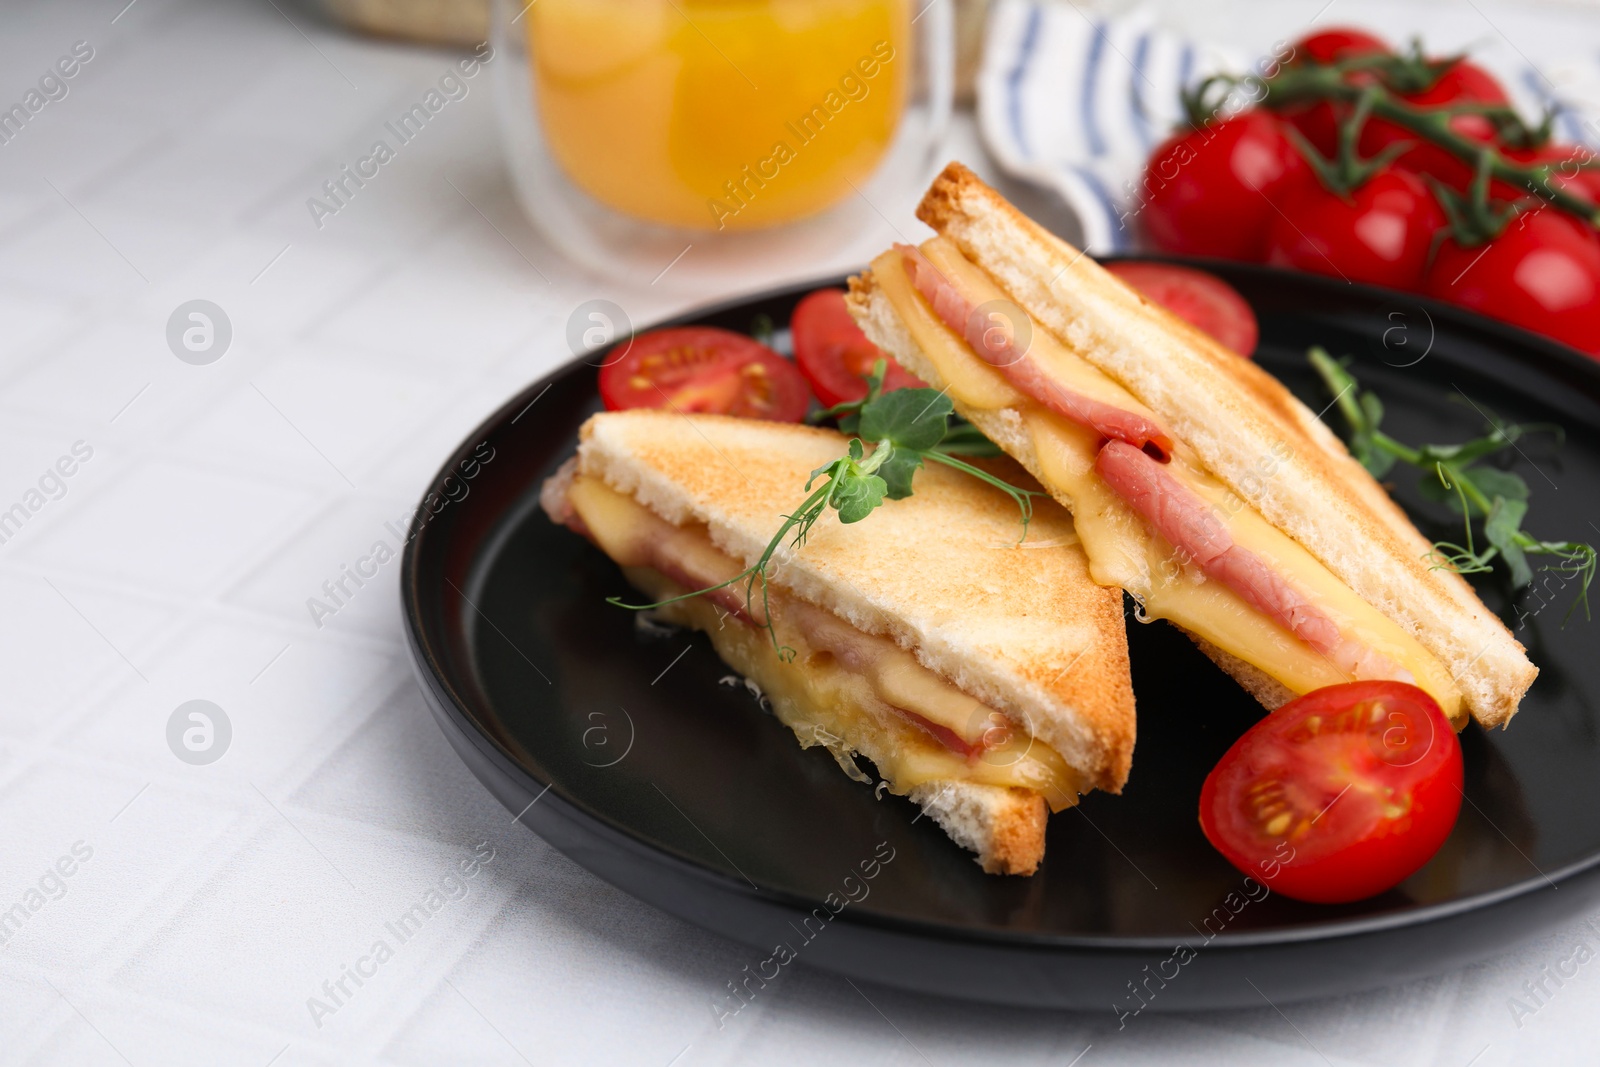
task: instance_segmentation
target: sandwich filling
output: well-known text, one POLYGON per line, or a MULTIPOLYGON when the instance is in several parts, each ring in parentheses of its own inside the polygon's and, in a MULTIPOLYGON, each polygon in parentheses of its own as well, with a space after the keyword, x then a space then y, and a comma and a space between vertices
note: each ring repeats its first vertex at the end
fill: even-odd
MULTIPOLYGON (((722 660, 761 688, 779 719, 792 729, 804 747, 824 744, 853 779, 872 781, 854 762, 854 753, 868 757, 893 793, 902 795, 927 782, 956 781, 1027 789, 1041 794, 1054 812, 1076 803, 1087 782, 1053 748, 1033 736, 1027 724, 968 695, 888 637, 867 633, 831 612, 792 595, 770 583, 764 595, 758 583, 747 603, 744 579, 703 595, 690 597, 660 608, 663 618, 706 632, 722 660)), ((545 502, 553 517, 590 539, 621 567, 631 583, 657 601, 727 582, 745 568, 716 546, 703 524, 676 525, 595 477, 579 474, 567 485, 564 499, 545 502)))
MULTIPOLYGON (((874 276, 922 352, 943 378, 953 399, 966 411, 1019 417, 1045 479, 1068 498, 1096 582, 1123 587, 1141 602, 1145 618, 1168 618, 1214 646, 1255 666, 1296 694, 1354 679, 1386 679, 1412 682, 1430 692, 1453 721, 1461 720, 1461 694, 1447 670, 1417 639, 1357 595, 1319 561, 1213 476, 1132 394, 1037 324, 949 240, 938 236, 917 249, 902 245, 873 262, 874 276)), ((1259 460, 1260 478, 1270 478, 1286 453, 1259 460)))

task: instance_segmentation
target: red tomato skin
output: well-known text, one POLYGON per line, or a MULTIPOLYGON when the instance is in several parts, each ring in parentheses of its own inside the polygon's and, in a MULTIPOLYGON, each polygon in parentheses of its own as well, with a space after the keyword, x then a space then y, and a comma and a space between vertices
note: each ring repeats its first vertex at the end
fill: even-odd
POLYGON ((1325 864, 1296 865, 1292 862, 1275 867, 1276 876, 1269 878, 1264 871, 1256 874, 1270 889, 1285 896, 1310 903, 1337 904, 1366 899, 1394 887, 1424 865, 1444 843, 1457 820, 1461 806, 1463 770, 1459 742, 1451 737, 1455 765, 1438 779, 1416 787, 1408 817, 1386 825, 1378 833, 1341 851, 1337 862, 1343 871, 1331 872, 1325 864))
POLYGON ((598 378, 599 393, 608 411, 641 407, 672 408, 687 413, 718 413, 794 423, 803 419, 811 399, 808 387, 794 364, 748 336, 712 326, 668 327, 638 335, 625 344, 620 355, 613 349, 601 366, 598 378))
MULTIPOLYGON (((1465 189, 1473 176, 1473 166, 1440 146, 1427 143, 1418 134, 1384 118, 1370 118, 1364 126, 1357 146, 1362 157, 1371 157, 1396 142, 1411 142, 1414 146, 1397 157, 1395 165, 1417 173, 1433 175, 1453 187, 1465 189)), ((1484 69, 1465 60, 1448 69, 1428 90, 1402 96, 1402 100, 1425 109, 1456 103, 1508 104, 1509 100, 1502 86, 1484 69)), ((1284 116, 1326 157, 1333 157, 1337 151, 1339 124, 1351 114, 1352 106, 1322 101, 1285 111, 1284 116)), ((1497 139, 1494 125, 1483 116, 1461 115, 1450 119, 1451 130, 1465 137, 1488 145, 1497 139)), ((1360 84, 1364 78, 1358 74, 1348 77, 1352 83, 1360 84)))
POLYGON ((1393 169, 1381 171, 1351 193, 1348 201, 1329 193, 1314 176, 1308 175, 1297 192, 1290 195, 1282 216, 1275 220, 1269 232, 1266 255, 1267 263, 1394 289, 1413 290, 1421 289, 1435 232, 1446 223, 1445 215, 1425 183, 1414 174, 1393 169))
POLYGON ((1600 239, 1593 228, 1554 208, 1543 207, 1522 214, 1485 247, 1462 248, 1453 238, 1444 241, 1427 276, 1428 295, 1552 338, 1593 356, 1600 356, 1600 239))
POLYGON ((1546 161, 1556 163, 1551 181, 1555 186, 1578 197, 1591 205, 1600 205, 1600 169, 1581 167, 1577 164, 1596 162, 1596 154, 1585 146, 1546 145, 1546 161), (1559 150, 1559 155, 1552 154, 1552 150, 1559 150))
MULTIPOLYGON (((1363 56, 1392 54, 1392 50, 1382 39, 1354 27, 1334 27, 1306 36, 1294 43, 1292 64, 1329 64, 1363 56)), ((1313 102, 1282 111, 1283 118, 1290 122, 1325 156, 1333 156, 1337 148, 1338 122, 1348 109, 1338 110, 1328 101, 1313 102)), ((1357 72, 1346 76, 1353 82, 1359 83, 1372 80, 1371 74, 1357 72)))
POLYGON ((1429 88, 1417 93, 1407 95, 1405 99, 1416 106, 1433 107, 1455 103, 1509 104, 1509 98, 1504 88, 1493 75, 1477 64, 1463 60, 1446 70, 1429 88))
MULTIPOLYGON (((1395 157, 1394 166, 1422 175, 1431 175, 1453 188, 1465 191, 1474 176, 1474 166, 1441 146, 1423 142, 1419 136, 1401 126, 1382 119, 1372 119, 1364 126, 1359 145, 1360 154, 1367 157, 1373 156, 1395 142, 1413 142, 1413 147, 1395 157)), ((1474 142, 1491 145, 1497 140, 1495 130, 1490 120, 1478 115, 1459 115, 1450 119, 1449 124, 1452 131, 1474 142)))
POLYGON ((1371 54, 1388 54, 1392 51, 1385 41, 1363 30, 1353 27, 1332 27, 1300 38, 1293 46, 1293 61, 1327 64, 1371 54))
POLYGON ((1205 128, 1174 136, 1157 148, 1149 160, 1145 174, 1143 218, 1148 234, 1160 249, 1173 253, 1252 261, 1260 260, 1278 191, 1308 171, 1306 161, 1286 138, 1282 125, 1271 113, 1256 109, 1205 128))
MULTIPOLYGON (((1573 195, 1591 205, 1600 204, 1600 170, 1581 165, 1598 161, 1595 152, 1583 146, 1558 143, 1551 143, 1536 149, 1501 149, 1512 162, 1528 165, 1551 165, 1551 182, 1555 187, 1573 195)), ((1490 197, 1508 201, 1533 198, 1536 193, 1500 179, 1492 179, 1490 197)))
MULTIPOLYGON (((1466 189, 1474 173, 1473 165, 1441 147, 1424 141, 1418 134, 1385 119, 1377 118, 1368 121, 1363 128, 1358 148, 1363 155, 1371 156, 1398 142, 1412 142, 1414 146, 1396 158, 1395 165, 1417 173, 1431 175, 1455 188, 1466 189)), ((1462 61, 1443 73, 1430 89, 1404 96, 1404 100, 1418 107, 1431 108, 1457 103, 1508 104, 1509 100, 1504 89, 1494 77, 1482 68, 1468 61, 1462 61)), ((1480 115, 1460 115, 1451 119, 1449 125, 1454 132, 1479 143, 1492 144, 1498 139, 1493 123, 1480 115)))
POLYGON ((1367 681, 1327 687, 1302 696, 1262 719, 1232 746, 1206 780, 1201 792, 1200 821, 1205 836, 1235 867, 1287 897, 1314 903, 1344 903, 1376 895, 1402 882, 1432 858, 1454 827, 1462 801, 1463 765, 1460 744, 1436 702, 1421 690, 1403 683, 1367 681), (1355 768, 1345 788, 1335 790, 1337 773, 1315 783, 1330 794, 1303 837, 1295 841, 1256 832, 1255 820, 1241 812, 1251 786, 1275 777, 1299 755, 1306 771, 1333 768, 1316 766, 1316 741, 1293 748, 1294 739, 1313 715, 1328 718, 1372 699, 1409 712, 1408 725, 1427 741, 1420 755, 1393 753, 1391 763, 1368 748, 1371 729, 1348 749, 1346 765, 1355 768), (1410 796, 1401 815, 1391 818, 1367 801, 1367 786, 1387 780, 1410 796))
POLYGON ((1258 323, 1251 307, 1238 292, 1215 275, 1185 267, 1138 261, 1124 261, 1106 264, 1106 269, 1154 302, 1159 304, 1245 358, 1254 352, 1259 336, 1258 323))
POLYGON ((1296 105, 1281 112, 1282 118, 1292 124, 1320 154, 1327 158, 1333 158, 1337 152, 1339 123, 1347 112, 1328 101, 1318 101, 1313 103, 1296 105))
POLYGON ((861 331, 847 310, 842 289, 822 289, 810 293, 799 302, 791 317, 790 326, 795 352, 795 362, 823 407, 832 407, 843 402, 864 399, 868 388, 866 378, 878 358, 887 362, 884 391, 924 384, 879 349, 861 331))

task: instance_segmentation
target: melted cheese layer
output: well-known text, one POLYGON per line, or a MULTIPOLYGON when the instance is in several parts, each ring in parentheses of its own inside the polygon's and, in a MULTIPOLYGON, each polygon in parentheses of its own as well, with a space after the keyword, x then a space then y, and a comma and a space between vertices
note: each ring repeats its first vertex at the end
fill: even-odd
MULTIPOLYGON (((1101 440, 1095 432, 1052 413, 1019 392, 941 322, 914 289, 899 252, 890 251, 873 262, 874 276, 925 356, 949 385, 950 396, 966 410, 1016 412, 1034 447, 1044 479, 1067 500, 1097 583, 1123 588, 1142 601, 1145 618, 1165 618, 1266 673, 1297 694, 1352 679, 1327 658, 1219 582, 1210 580, 1148 526, 1093 470, 1101 440)), ((1435 698, 1454 723, 1462 721, 1461 695, 1445 667, 1410 634, 1361 598, 1314 557, 1204 469, 1194 453, 1180 442, 1175 445, 1170 473, 1209 505, 1237 543, 1260 556, 1307 594, 1344 633, 1402 669, 1435 698)), ((1066 388, 1154 419, 1154 414, 1119 384, 1033 322, 1027 354, 1066 388)), ((946 238, 933 238, 921 250, 939 270, 979 303, 1006 299, 1002 290, 946 238)), ((1287 442, 1282 453, 1260 457, 1260 477, 1268 479, 1291 454, 1287 442)))
MULTIPOLYGON (((773 587, 768 596, 777 642, 796 651, 792 661, 783 661, 766 629, 739 619, 707 597, 693 597, 661 608, 663 618, 706 632, 718 654, 734 670, 755 682, 770 700, 775 713, 805 746, 826 745, 850 776, 869 781, 850 759, 851 752, 867 756, 898 796, 926 782, 955 781, 1029 789, 1041 794, 1054 812, 1076 803, 1085 781, 1053 749, 1007 717, 961 691, 886 637, 864 633, 823 609, 795 599, 773 587), (934 738, 943 729, 974 750, 967 756, 934 738), (917 725, 918 717, 934 729, 917 725)), ((650 564, 660 561, 661 545, 668 545, 679 570, 709 584, 739 574, 739 564, 714 546, 703 528, 675 526, 597 480, 579 475, 569 491, 569 501, 597 544, 623 568, 630 582, 658 601, 689 591, 650 564)), ((761 616, 759 595, 751 615, 761 616)), ((733 586, 743 603, 743 583, 733 586)))

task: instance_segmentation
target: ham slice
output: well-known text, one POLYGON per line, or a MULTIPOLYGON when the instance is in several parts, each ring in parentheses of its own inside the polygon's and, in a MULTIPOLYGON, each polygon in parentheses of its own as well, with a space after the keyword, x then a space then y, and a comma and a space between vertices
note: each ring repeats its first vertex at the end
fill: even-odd
MULTIPOLYGON (((893 660, 903 661, 909 656, 888 638, 864 633, 832 613, 802 600, 785 600, 784 618, 793 623, 813 648, 833 654, 844 669, 877 681, 893 660)), ((946 724, 886 699, 881 691, 877 693, 884 706, 925 732, 934 740, 970 763, 977 762, 989 748, 1002 745, 1011 733, 998 714, 976 717, 966 724, 969 737, 946 724)))
POLYGON ((962 338, 982 360, 1001 372, 1013 386, 1052 412, 1075 423, 1090 428, 1107 439, 1129 444, 1163 463, 1171 458, 1172 440, 1153 420, 1062 387, 1015 345, 1014 326, 999 315, 999 321, 986 322, 976 313, 980 307, 916 248, 902 244, 896 246, 903 255, 914 287, 927 301, 940 321, 962 338))
MULTIPOLYGON (((640 506, 629 510, 631 522, 622 533, 613 530, 608 548, 620 564, 650 568, 686 590, 700 590, 726 578, 738 565, 711 544, 703 531, 675 526, 640 506)), ((814 649, 832 654, 845 670, 877 680, 892 661, 908 656, 887 638, 865 634, 832 613, 801 600, 774 594, 775 611, 796 627, 814 649)), ((928 734, 936 742, 971 763, 979 759, 991 744, 1001 744, 1008 735, 985 720, 976 739, 968 739, 949 726, 884 699, 883 706, 928 734)), ((759 582, 751 604, 746 603, 746 582, 742 581, 703 594, 729 618, 754 627, 757 617, 764 619, 759 582)), ((560 485, 546 493, 542 502, 550 517, 592 540, 596 540, 560 485)))
MULTIPOLYGON (((674 525, 642 507, 630 509, 630 523, 620 531, 612 532, 612 544, 603 547, 620 565, 651 568, 687 591, 699 590, 724 581, 738 569, 736 563, 714 548, 703 532, 674 525)), ((599 540, 571 502, 570 495, 576 475, 575 456, 544 484, 540 497, 542 507, 551 519, 598 545, 599 540)), ((746 584, 743 580, 703 594, 723 611, 725 617, 752 626, 756 624, 746 598, 746 584)), ((752 596, 754 611, 761 611, 759 581, 752 596)))
POLYGON ((1256 609, 1327 658, 1341 672, 1354 679, 1388 679, 1412 682, 1412 676, 1374 651, 1342 634, 1338 624, 1262 557, 1234 543, 1226 523, 1164 466, 1170 462, 1173 441, 1159 425, 1147 417, 1065 389, 1017 347, 1010 322, 987 322, 977 313, 979 305, 914 246, 898 245, 913 284, 942 322, 961 337, 981 359, 1002 373, 1013 386, 1055 414, 1095 431, 1104 438, 1095 467, 1107 484, 1177 550, 1256 609))
POLYGON ((1202 499, 1142 450, 1120 441, 1109 441, 1100 451, 1095 463, 1097 474, 1154 529, 1207 576, 1221 583, 1331 661, 1336 668, 1355 680, 1384 679, 1413 682, 1412 676, 1372 650, 1340 633, 1339 626, 1263 558, 1234 542, 1224 521, 1214 514, 1202 499))
MULTIPOLYGON (((705 598, 720 607, 728 617, 747 625, 756 625, 749 608, 761 611, 760 583, 757 582, 747 605, 746 582, 741 580, 732 585, 712 590, 703 594, 705 598)), ((713 583, 717 579, 706 579, 695 573, 671 553, 670 545, 659 543, 652 548, 650 566, 667 578, 688 591, 700 590, 713 583)))

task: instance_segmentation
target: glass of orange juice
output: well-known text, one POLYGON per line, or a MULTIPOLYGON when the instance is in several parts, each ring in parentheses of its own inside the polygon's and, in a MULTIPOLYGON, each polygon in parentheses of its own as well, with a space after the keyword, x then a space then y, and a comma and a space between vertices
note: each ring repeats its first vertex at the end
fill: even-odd
POLYGON ((739 288, 855 264, 911 219, 906 207, 931 165, 948 117, 952 87, 951 0, 497 0, 495 39, 503 122, 518 194, 529 216, 560 251, 606 278, 703 287, 719 284, 739 288))

